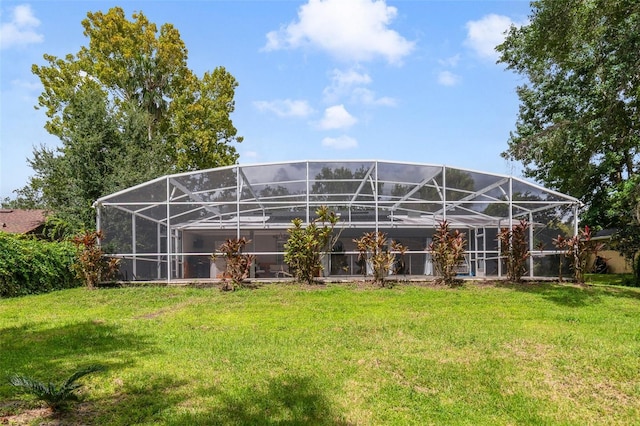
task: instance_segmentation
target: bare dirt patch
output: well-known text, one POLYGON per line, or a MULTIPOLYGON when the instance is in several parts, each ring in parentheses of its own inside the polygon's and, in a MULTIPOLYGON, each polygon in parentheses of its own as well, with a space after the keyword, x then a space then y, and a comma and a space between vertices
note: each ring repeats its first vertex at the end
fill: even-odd
POLYGON ((0 403, 0 425, 28 425, 37 420, 41 420, 40 424, 47 425, 56 423, 41 423, 44 421, 54 420, 55 415, 51 409, 42 407, 33 407, 29 406, 23 401, 8 401, 0 403))
POLYGON ((193 302, 184 302, 152 312, 147 313, 139 316, 134 317, 134 319, 153 319, 161 316, 167 314, 171 313, 176 312, 188 306, 193 305, 193 302))

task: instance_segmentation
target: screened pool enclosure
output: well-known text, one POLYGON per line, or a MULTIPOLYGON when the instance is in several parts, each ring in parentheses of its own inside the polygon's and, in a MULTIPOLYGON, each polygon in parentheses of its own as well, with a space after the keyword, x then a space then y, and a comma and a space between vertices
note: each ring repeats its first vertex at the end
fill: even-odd
POLYGON ((245 237, 250 241, 245 252, 256 254, 256 260, 251 269, 252 278, 289 276, 283 253, 292 219, 299 218, 308 223, 314 219, 316 208, 325 205, 339 213, 340 221, 335 230, 337 241, 326 256, 323 274, 327 276, 356 276, 367 273, 367 266, 359 262, 354 240, 369 231, 385 231, 389 240, 398 241, 409 249, 391 273, 406 275, 433 275, 433 263, 427 249, 439 221, 447 220, 452 228, 464 231, 467 241, 467 254, 459 274, 477 276, 502 276, 504 267, 496 234, 523 219, 529 222, 528 241, 532 255, 528 262, 528 276, 557 276, 559 257, 551 242, 558 235, 573 235, 577 230, 578 200, 514 177, 437 165, 380 161, 301 161, 295 162, 241 165, 164 176, 101 198, 95 202, 98 227, 105 235, 102 245, 106 252, 121 258, 121 278, 127 280, 167 280, 220 278, 225 260, 211 256, 225 239, 245 237))

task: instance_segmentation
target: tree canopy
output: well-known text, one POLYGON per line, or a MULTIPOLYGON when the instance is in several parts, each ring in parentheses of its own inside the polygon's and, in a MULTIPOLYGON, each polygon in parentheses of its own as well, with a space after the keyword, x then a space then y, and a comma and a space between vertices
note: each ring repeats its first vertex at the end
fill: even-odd
POLYGON ((106 12, 89 12, 82 23, 89 46, 82 46, 77 54, 69 54, 62 58, 44 54, 46 65, 33 65, 32 70, 45 87, 38 99, 38 108, 44 109, 48 118, 45 127, 49 133, 60 138, 60 145, 57 149, 35 148, 33 158, 29 162, 35 173, 26 187, 18 191, 18 204, 41 206, 80 226, 91 227, 93 223, 92 202, 100 196, 165 174, 234 164, 239 157, 232 143, 242 141, 229 116, 235 109, 234 96, 237 83, 234 77, 220 66, 198 78, 187 66, 187 49, 177 29, 170 24, 163 24, 159 29, 140 12, 135 12, 129 21, 121 8, 115 7, 106 12))
POLYGON ((603 227, 626 226, 632 216, 622 206, 637 203, 637 191, 630 190, 630 184, 637 187, 640 165, 640 4, 635 0, 541 0, 532 2, 532 13, 527 25, 511 28, 504 43, 498 47, 501 62, 513 71, 526 77, 526 83, 517 88, 520 104, 519 115, 504 157, 522 162, 527 176, 535 178, 548 186, 581 199, 588 206, 582 218, 592 225, 603 227))

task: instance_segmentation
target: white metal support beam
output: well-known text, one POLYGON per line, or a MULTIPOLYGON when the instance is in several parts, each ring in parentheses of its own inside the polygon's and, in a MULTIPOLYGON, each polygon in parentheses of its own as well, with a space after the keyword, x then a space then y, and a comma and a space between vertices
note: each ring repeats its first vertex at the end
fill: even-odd
POLYGON ((359 186, 355 192, 349 204, 349 205, 353 204, 360 193, 368 181, 370 181, 370 177, 375 168, 375 164, 374 163, 369 169, 363 178, 359 186))

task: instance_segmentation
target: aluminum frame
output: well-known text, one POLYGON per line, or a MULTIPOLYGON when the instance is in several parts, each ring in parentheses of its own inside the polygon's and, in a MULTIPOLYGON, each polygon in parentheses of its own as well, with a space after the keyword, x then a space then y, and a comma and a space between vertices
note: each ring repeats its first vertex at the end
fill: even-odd
MULTIPOLYGON (((467 230, 475 242, 474 254, 476 262, 497 256, 495 248, 487 249, 486 230, 512 226, 520 217, 534 223, 537 217, 556 216, 578 228, 577 212, 581 205, 579 200, 516 177, 442 165, 374 160, 349 160, 321 161, 308 160, 293 162, 281 162, 239 165, 167 175, 100 198, 95 203, 98 227, 108 236, 103 243, 115 245, 114 255, 133 260, 133 275, 135 280, 138 262, 156 262, 157 279, 173 280, 181 277, 180 270, 184 257, 190 255, 208 255, 212 253, 186 251, 180 242, 183 233, 218 230, 234 231, 237 238, 246 230, 278 230, 285 233, 293 217, 301 217, 307 225, 314 217, 316 209, 323 205, 336 209, 341 217, 340 227, 366 230, 419 229, 434 229, 440 221, 447 220, 452 228, 467 230), (141 223, 146 224, 147 230, 139 229, 141 223), (480 234, 483 248, 478 248, 480 234), (119 226, 128 221, 131 226, 119 226), (130 229, 130 236, 123 230, 130 229)), ((533 227, 530 236, 531 252, 534 244, 533 227)), ((529 270, 533 273, 533 258, 529 270)))

